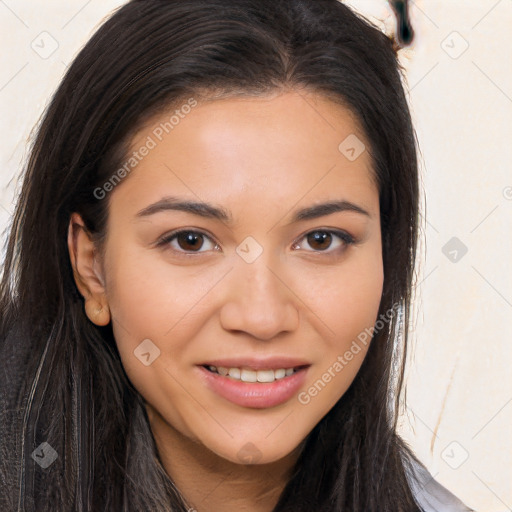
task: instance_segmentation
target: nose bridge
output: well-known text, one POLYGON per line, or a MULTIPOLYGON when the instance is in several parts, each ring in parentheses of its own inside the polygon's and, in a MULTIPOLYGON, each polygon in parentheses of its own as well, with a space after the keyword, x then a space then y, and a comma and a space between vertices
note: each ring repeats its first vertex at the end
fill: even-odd
MULTIPOLYGON (((299 315, 294 295, 283 282, 282 273, 276 264, 279 258, 273 258, 270 251, 262 251, 255 256, 255 247, 248 241, 249 252, 244 252, 235 259, 235 266, 229 280, 227 298, 223 305, 221 313, 221 319, 225 329, 246 331, 255 337, 262 339, 269 339, 274 337, 282 331, 291 331, 297 328, 299 315), (252 252, 251 258, 245 257, 252 252)), ((248 249, 243 243, 236 249, 248 249)))
POLYGON ((267 257, 260 256, 255 262, 248 264, 243 262, 239 264, 239 274, 243 290, 242 296, 249 300, 254 307, 257 302, 265 303, 270 305, 283 299, 283 290, 280 289, 283 285, 280 279, 277 277, 279 270, 272 270, 267 257))
POLYGON ((253 303, 255 299, 266 299, 268 302, 277 301, 282 292, 281 288, 283 285, 276 275, 280 272, 278 263, 279 258, 275 257, 275 253, 268 243, 264 248, 253 236, 248 236, 240 243, 236 249, 237 256, 235 259, 235 275, 239 278, 242 288, 245 286, 245 293, 242 293, 242 297, 249 298, 253 303), (270 270, 273 268, 277 270, 270 270))

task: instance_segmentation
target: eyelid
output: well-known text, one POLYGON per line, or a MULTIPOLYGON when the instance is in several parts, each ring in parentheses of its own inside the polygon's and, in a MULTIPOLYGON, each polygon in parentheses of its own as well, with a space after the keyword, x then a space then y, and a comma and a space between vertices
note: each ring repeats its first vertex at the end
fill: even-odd
POLYGON ((356 238, 344 230, 337 228, 323 228, 321 227, 308 230, 307 232, 299 236, 293 244, 293 246, 297 245, 298 243, 308 235, 317 232, 321 232, 328 233, 337 237, 342 241, 342 248, 332 249, 331 248, 324 250, 306 250, 306 252, 316 254, 333 254, 337 252, 344 251, 347 246, 353 245, 357 243, 356 238))
MULTIPOLYGON (((219 246, 214 237, 206 231, 202 229, 190 228, 179 228, 164 235, 157 240, 156 246, 159 247, 170 245, 171 240, 175 239, 179 234, 184 233, 192 233, 200 235, 209 239, 216 247, 219 246)), ((172 252, 179 254, 181 256, 193 256, 196 254, 201 254, 209 251, 192 251, 188 252, 171 248, 172 252)))
MULTIPOLYGON (((304 239, 308 235, 317 232, 321 232, 328 233, 337 237, 342 241, 342 248, 321 250, 305 250, 309 253, 326 254, 332 254, 343 250, 348 246, 355 244, 358 242, 356 238, 344 230, 336 228, 315 228, 307 231, 296 238, 291 247, 298 245, 300 241, 304 239)), ((191 233, 198 234, 211 240, 217 248, 219 245, 213 236, 203 229, 189 228, 180 228, 164 235, 157 240, 156 245, 158 247, 169 245, 171 241, 175 239, 180 233, 191 233)), ((192 251, 188 252, 180 250, 171 249, 173 252, 185 257, 203 253, 209 251, 192 251)))

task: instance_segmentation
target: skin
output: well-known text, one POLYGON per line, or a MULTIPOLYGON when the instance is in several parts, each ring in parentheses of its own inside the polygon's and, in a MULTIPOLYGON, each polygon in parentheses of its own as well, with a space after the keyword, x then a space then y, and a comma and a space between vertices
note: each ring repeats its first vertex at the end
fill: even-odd
MULTIPOLYGON (((317 94, 289 90, 272 96, 227 98, 199 103, 110 193, 105 256, 102 260, 76 212, 70 219, 68 245, 77 285, 85 299, 85 310, 90 320, 99 326, 111 322, 124 366, 131 381, 147 402, 148 415, 162 463, 190 505, 198 512, 243 510, 270 511, 276 503, 307 435, 346 391, 361 366, 367 347, 363 347, 308 404, 300 403, 296 395, 283 404, 268 408, 239 407, 215 393, 199 380, 197 365, 209 359, 232 356, 289 355, 306 359, 311 365, 301 392, 307 391, 348 349, 360 333, 375 324, 382 294, 383 272, 378 189, 374 180, 368 150, 351 162, 338 149, 339 144, 352 133, 369 146, 357 122, 347 109, 317 94), (208 202, 232 211, 233 224, 170 209, 139 219, 136 213, 167 195, 208 202), (344 211, 289 224, 295 210, 330 200, 351 200, 370 214, 344 211), (179 244, 177 239, 157 248, 158 239, 176 229, 193 229, 207 235, 195 246, 179 244), (308 232, 340 229, 355 237, 356 243, 348 246, 334 234, 322 246, 307 238, 308 232), (235 251, 248 235, 254 238, 264 251, 250 264, 235 251), (133 352, 144 339, 150 339, 161 353, 148 367, 133 352), (254 454, 252 463, 242 463, 239 451, 248 445, 254 454)), ((140 148, 158 123, 171 117, 168 112, 154 118, 132 139, 132 148, 140 148)))

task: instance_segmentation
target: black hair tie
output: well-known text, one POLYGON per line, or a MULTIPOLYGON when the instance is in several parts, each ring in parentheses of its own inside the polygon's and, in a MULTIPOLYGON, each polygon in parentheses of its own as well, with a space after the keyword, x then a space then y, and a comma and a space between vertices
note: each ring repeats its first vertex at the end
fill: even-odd
POLYGON ((397 34, 398 40, 402 46, 407 45, 411 43, 414 37, 414 32, 411 24, 409 19, 408 8, 408 0, 390 0, 391 6, 395 14, 397 21, 397 34))

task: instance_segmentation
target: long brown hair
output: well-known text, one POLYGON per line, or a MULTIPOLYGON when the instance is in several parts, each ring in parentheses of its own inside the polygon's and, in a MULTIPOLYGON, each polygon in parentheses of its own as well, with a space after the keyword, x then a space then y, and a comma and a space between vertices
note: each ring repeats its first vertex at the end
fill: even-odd
POLYGON ((46 111, 33 144, 8 239, 0 296, 0 355, 7 365, 0 375, 3 413, 0 438, 2 497, 8 510, 38 510, 187 511, 186 506, 160 463, 142 401, 123 370, 111 326, 97 327, 88 320, 74 281, 66 241, 70 213, 79 212, 100 246, 104 239, 109 202, 94 195, 124 160, 131 134, 150 116, 185 97, 206 98, 212 95, 263 95, 289 87, 317 92, 343 104, 352 111, 365 131, 379 189, 384 271, 384 286, 379 315, 398 310, 384 329, 376 330, 365 361, 348 391, 310 433, 294 472, 274 511, 417 512, 406 475, 406 466, 413 455, 395 431, 403 377, 418 227, 418 181, 416 141, 402 84, 396 42, 337 0, 131 0, 102 25, 72 63, 46 111), (31 453, 45 440, 60 455, 47 471, 35 464, 31 453))

